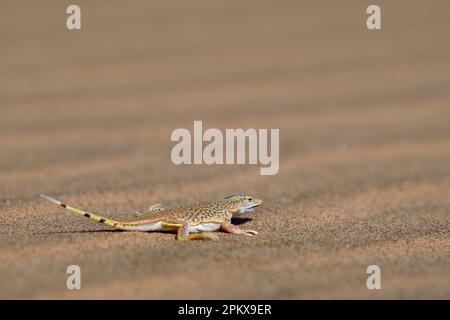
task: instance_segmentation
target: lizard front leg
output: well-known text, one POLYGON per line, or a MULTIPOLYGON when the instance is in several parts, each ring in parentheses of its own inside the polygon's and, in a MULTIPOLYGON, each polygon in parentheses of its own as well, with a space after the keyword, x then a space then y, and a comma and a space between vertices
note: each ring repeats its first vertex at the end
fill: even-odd
POLYGON ((251 236, 256 235, 259 233, 257 231, 253 230, 247 230, 241 229, 235 225, 229 222, 223 222, 221 225, 222 230, 232 234, 244 235, 251 236))
POLYGON ((189 234, 189 224, 185 223, 183 223, 179 228, 177 232, 177 240, 183 241, 194 240, 218 240, 218 236, 211 233, 201 233, 189 234))

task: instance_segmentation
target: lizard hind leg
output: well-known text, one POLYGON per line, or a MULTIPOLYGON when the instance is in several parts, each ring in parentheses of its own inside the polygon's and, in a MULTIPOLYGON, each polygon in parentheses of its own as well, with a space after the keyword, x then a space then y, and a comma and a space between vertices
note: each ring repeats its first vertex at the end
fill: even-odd
POLYGON ((215 241, 219 239, 218 236, 211 232, 199 232, 201 233, 191 234, 188 236, 190 240, 211 240, 215 241))
POLYGON ((177 240, 183 241, 196 240, 218 240, 218 236, 212 233, 208 232, 189 234, 189 226, 188 224, 184 224, 178 229, 177 234, 177 240))

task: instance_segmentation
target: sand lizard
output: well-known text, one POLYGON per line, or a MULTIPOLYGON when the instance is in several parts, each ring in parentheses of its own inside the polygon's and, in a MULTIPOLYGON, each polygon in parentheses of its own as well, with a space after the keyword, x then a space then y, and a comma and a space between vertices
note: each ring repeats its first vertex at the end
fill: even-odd
POLYGON ((250 212, 253 212, 255 207, 260 206, 263 201, 244 194, 237 194, 225 197, 214 202, 202 202, 189 206, 170 209, 165 209, 159 204, 151 206, 147 212, 137 214, 136 218, 125 221, 119 221, 113 220, 88 212, 72 207, 53 198, 46 195, 40 195, 45 199, 62 207, 77 216, 85 217, 95 221, 120 230, 149 232, 147 231, 177 231, 177 240, 192 240, 203 239, 215 240, 219 238, 210 231, 216 231, 221 229, 232 234, 239 234, 252 236, 259 233, 253 230, 244 230, 231 223, 231 218, 250 212))

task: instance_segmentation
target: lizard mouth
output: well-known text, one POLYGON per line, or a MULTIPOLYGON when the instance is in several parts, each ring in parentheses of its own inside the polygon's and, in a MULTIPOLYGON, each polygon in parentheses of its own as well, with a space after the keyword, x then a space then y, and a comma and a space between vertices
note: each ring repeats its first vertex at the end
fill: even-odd
POLYGON ((241 213, 249 213, 254 212, 256 207, 257 207, 262 203, 257 203, 253 204, 253 205, 241 208, 241 213))

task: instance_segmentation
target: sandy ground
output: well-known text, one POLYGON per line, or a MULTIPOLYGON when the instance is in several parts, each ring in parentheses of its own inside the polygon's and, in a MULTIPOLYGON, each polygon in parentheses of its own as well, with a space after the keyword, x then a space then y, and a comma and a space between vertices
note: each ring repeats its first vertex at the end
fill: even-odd
POLYGON ((334 298, 450 298, 450 245, 449 234, 450 196, 450 1, 376 1, 382 8, 382 30, 373 32, 365 28, 365 1, 193 1, 182 2, 136 1, 126 6, 123 1, 78 1, 82 9, 82 31, 65 30, 65 9, 70 1, 1 1, 0 21, 0 298, 334 298), (122 220, 158 201, 172 207, 200 200, 211 200, 236 192, 245 192, 263 199, 265 204, 243 226, 261 231, 258 237, 240 237, 220 232, 220 242, 176 242, 173 234, 117 232, 71 215, 37 197, 44 191, 73 205, 122 220), (280 128, 280 172, 274 176, 259 176, 259 166, 175 166, 170 162, 171 130, 182 127, 192 130, 193 120, 202 120, 206 128, 280 128), (65 288, 67 265, 78 264, 82 271, 82 290, 69 291, 65 288), (382 290, 366 289, 366 268, 373 263, 382 269, 382 290))

